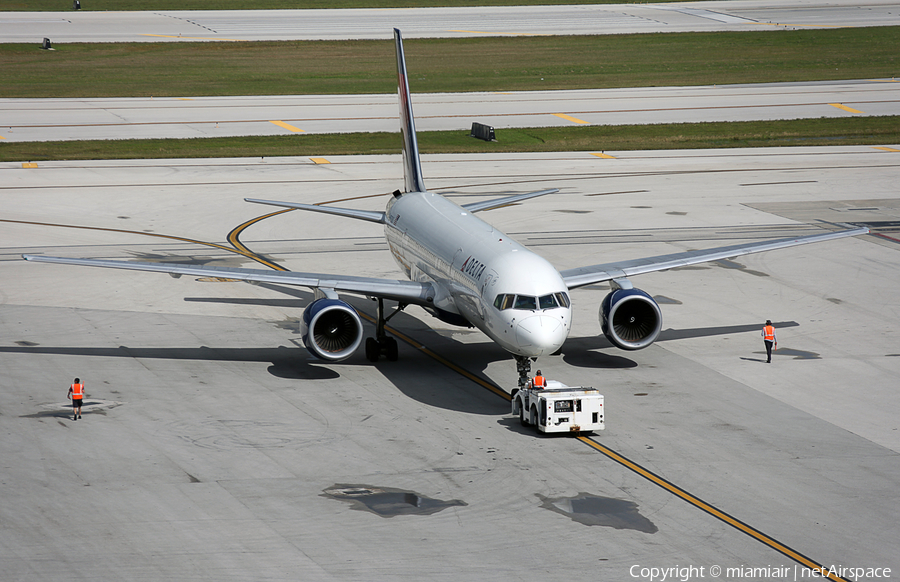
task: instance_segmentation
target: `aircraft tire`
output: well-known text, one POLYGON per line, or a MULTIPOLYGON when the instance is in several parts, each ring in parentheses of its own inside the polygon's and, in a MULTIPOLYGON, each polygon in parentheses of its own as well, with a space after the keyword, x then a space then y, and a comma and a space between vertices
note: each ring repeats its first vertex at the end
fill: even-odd
POLYGON ((397 361, 399 356, 397 340, 393 338, 386 338, 386 343, 387 359, 390 361, 397 361))
POLYGON ((365 348, 366 358, 371 362, 377 362, 379 358, 380 348, 378 343, 375 338, 369 337, 366 341, 365 348))

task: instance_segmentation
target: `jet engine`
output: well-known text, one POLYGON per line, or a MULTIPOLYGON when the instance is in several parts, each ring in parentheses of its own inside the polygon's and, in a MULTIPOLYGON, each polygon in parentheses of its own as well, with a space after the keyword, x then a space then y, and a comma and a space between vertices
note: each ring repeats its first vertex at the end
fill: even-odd
POLYGON ((363 336, 363 327, 358 313, 348 304, 338 299, 321 298, 314 301, 304 310, 300 326, 303 343, 309 352, 320 359, 336 362, 344 360, 352 355, 359 346, 363 336))
POLYGON ((635 350, 642 349, 652 344, 659 335, 662 325, 661 312, 656 302, 643 290, 633 289, 615 289, 605 297, 601 305, 599 316, 603 334, 616 346, 625 350, 635 350))

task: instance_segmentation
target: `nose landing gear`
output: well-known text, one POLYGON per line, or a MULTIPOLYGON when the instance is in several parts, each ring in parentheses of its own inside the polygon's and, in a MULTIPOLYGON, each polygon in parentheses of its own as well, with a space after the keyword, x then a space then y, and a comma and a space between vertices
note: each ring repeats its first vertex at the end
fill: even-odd
POLYGON ((523 390, 530 379, 531 359, 526 356, 515 355, 517 370, 519 375, 518 378, 518 389, 523 390))

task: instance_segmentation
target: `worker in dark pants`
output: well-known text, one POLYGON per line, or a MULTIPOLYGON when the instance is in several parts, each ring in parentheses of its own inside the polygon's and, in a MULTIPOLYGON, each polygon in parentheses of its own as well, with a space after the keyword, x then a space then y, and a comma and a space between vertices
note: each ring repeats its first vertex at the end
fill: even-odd
POLYGON ((761 334, 764 340, 767 356, 767 363, 771 363, 771 358, 773 349, 777 349, 777 340, 774 326, 772 324, 771 320, 767 320, 761 334))
POLYGON ((84 393, 84 384, 82 384, 79 378, 75 378, 73 383, 70 387, 67 397, 72 400, 73 410, 73 420, 81 419, 81 411, 84 393))

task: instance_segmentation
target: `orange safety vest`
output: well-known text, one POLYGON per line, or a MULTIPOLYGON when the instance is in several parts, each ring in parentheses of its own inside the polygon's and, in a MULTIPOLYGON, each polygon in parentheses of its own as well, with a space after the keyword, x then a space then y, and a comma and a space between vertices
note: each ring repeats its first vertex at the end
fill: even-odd
POLYGON ((83 399, 83 388, 84 388, 83 384, 74 384, 71 386, 72 392, 72 400, 79 399, 83 399))
POLYGON ((773 326, 768 325, 764 327, 764 341, 775 341, 775 330, 773 326))
POLYGON ((546 386, 546 381, 544 377, 542 376, 535 376, 532 382, 532 386, 535 388, 545 388, 546 386))

